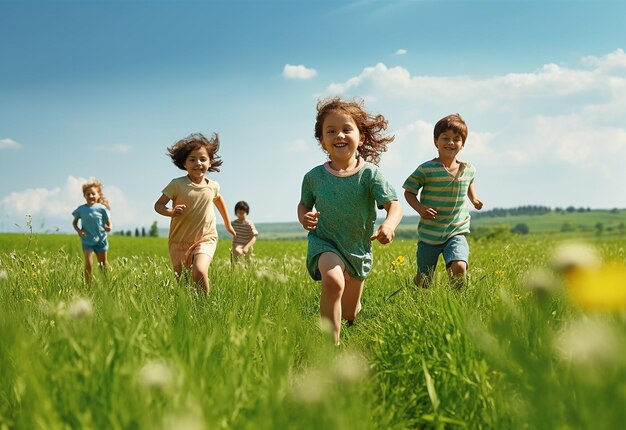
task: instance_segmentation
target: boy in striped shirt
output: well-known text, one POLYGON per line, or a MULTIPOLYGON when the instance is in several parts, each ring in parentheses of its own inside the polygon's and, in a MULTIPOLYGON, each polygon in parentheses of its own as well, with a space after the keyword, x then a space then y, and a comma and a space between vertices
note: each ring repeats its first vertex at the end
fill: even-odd
POLYGON ((242 257, 250 258, 258 233, 252 221, 251 221, 246 217, 249 213, 249 205, 244 201, 240 201, 236 203, 235 208, 236 219, 232 220, 232 226, 237 235, 233 238, 232 249, 232 256, 235 261, 242 257))
POLYGON ((417 273, 414 281, 417 286, 427 287, 436 268, 439 255, 443 254, 446 267, 455 285, 460 287, 464 284, 468 266, 469 246, 466 237, 470 230, 470 216, 465 200, 467 196, 476 209, 480 210, 484 204, 476 196, 474 185, 475 168, 471 163, 459 161, 456 157, 464 146, 468 135, 467 125, 459 114, 451 114, 438 121, 434 128, 434 143, 439 156, 422 164, 407 178, 403 185, 405 198, 411 207, 417 211, 421 218, 418 227, 417 262, 417 273))

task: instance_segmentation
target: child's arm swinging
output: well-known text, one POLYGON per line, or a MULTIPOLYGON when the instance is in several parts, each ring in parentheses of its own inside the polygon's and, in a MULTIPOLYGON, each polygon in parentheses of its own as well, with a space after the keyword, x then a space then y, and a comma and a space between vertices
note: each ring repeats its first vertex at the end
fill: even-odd
POLYGON ((400 203, 396 200, 385 203, 383 207, 388 212, 385 221, 380 225, 375 233, 370 238, 372 241, 377 240, 382 244, 390 243, 394 238, 395 234, 395 230, 402 218, 402 209, 400 203))
POLYGON ((154 208, 156 212, 164 216, 173 217, 181 215, 187 206, 183 204, 177 205, 171 209, 166 206, 170 199, 170 198, 163 194, 162 194, 160 198, 155 203, 154 208))
POLYGON ((475 208, 475 209, 480 210, 483 206, 483 202, 479 199, 476 197, 476 193, 473 181, 469 186, 468 191, 468 197, 475 208))
POLYGON ((298 214, 298 219, 305 229, 311 231, 315 230, 317 226, 318 222, 318 217, 320 216, 320 212, 314 212, 303 204, 299 203, 297 208, 298 214))
POLYGON ((237 236, 233 227, 232 227, 227 208, 223 197, 220 195, 214 199, 214 203, 220 214, 224 222, 225 229, 233 236, 237 236))
POLYGON ((78 222, 79 218, 74 218, 72 224, 73 227, 77 233, 80 237, 84 237, 85 236, 85 232, 80 228, 78 226, 78 222))
POLYGON ((423 205, 419 200, 416 193, 406 190, 404 192, 404 196, 407 202, 419 214, 422 219, 433 219, 437 216, 437 211, 435 208, 423 205))

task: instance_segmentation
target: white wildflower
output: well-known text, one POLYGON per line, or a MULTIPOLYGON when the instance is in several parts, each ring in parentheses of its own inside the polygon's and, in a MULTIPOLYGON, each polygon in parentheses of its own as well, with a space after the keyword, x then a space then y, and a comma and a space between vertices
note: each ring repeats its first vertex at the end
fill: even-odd
POLYGON ((565 328, 556 339, 555 348, 560 357, 575 364, 587 366, 588 365, 595 365, 600 366, 612 363, 617 357, 617 351, 616 347, 617 343, 616 335, 612 327, 603 321, 596 319, 581 319, 572 323, 565 328))
POLYGON ((0 280, 3 280, 8 279, 8 273, 4 270, 0 270, 0 280))
POLYGON ((264 268, 259 268, 256 272, 256 277, 260 280, 265 280, 274 283, 285 283, 289 280, 287 276, 281 273, 276 273, 271 271, 264 268))
POLYGON ((180 415, 169 416, 165 416, 163 428, 167 430, 205 430, 206 428, 203 417, 190 414, 178 414, 180 415))
MULTIPOLYGON (((186 404, 183 408, 176 411, 176 413, 170 415, 166 415, 163 420, 163 430, 203 430, 207 429, 203 415, 203 411, 201 406, 195 398, 188 398, 186 404)), ((227 426, 223 426, 223 428, 227 428, 227 426)))
POLYGON ((327 376, 318 370, 309 370, 294 377, 291 384, 290 391, 294 399, 302 403, 313 404, 322 401, 326 387, 330 381, 327 376))
POLYGON ((160 361, 150 361, 141 368, 138 375, 138 382, 145 387, 153 389, 164 389, 169 387, 173 384, 174 376, 172 369, 166 364, 160 361))
POLYGON ((90 317, 93 313, 93 309, 92 304, 90 300, 86 298, 76 298, 67 308, 67 316, 74 319, 78 319, 90 317))
POLYGON ((551 264, 554 269, 560 272, 565 272, 573 268, 581 267, 592 268, 600 267, 601 260, 595 249, 588 245, 580 243, 566 243, 556 248, 552 256, 551 264))
POLYGON ((334 327, 332 321, 327 318, 326 318, 321 317, 319 321, 319 327, 322 333, 332 336, 334 332, 334 327))
POLYGON ((333 363, 332 369, 335 376, 341 382, 348 384, 359 382, 367 375, 369 370, 367 360, 361 354, 353 352, 344 352, 336 357, 333 363))
POLYGON ((535 294, 544 296, 553 294, 557 292, 559 288, 559 282, 553 273, 547 270, 541 268, 537 268, 528 272, 523 276, 522 281, 524 287, 535 294))

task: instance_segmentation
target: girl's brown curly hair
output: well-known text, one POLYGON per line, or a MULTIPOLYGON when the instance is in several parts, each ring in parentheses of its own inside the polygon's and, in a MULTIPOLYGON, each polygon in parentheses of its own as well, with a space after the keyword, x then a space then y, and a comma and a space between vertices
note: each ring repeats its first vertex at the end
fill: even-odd
POLYGON ((323 122, 327 114, 334 111, 350 115, 354 120, 360 132, 364 138, 363 145, 358 147, 358 153, 365 160, 378 165, 382 153, 387 151, 387 145, 395 139, 394 135, 383 136, 381 132, 387 129, 388 121, 381 115, 372 115, 364 110, 362 100, 347 101, 337 97, 333 97, 327 99, 319 100, 317 104, 317 113, 315 127, 315 136, 319 143, 322 144, 322 132, 323 122))
POLYGON ((97 202, 103 205, 108 209, 111 210, 110 205, 107 198, 103 195, 102 188, 103 188, 102 183, 98 180, 94 178, 87 182, 82 185, 82 191, 85 196, 86 191, 91 188, 95 188, 99 194, 99 198, 97 202))
POLYGON ((176 166, 182 170, 186 170, 185 165, 185 161, 191 152, 201 147, 205 147, 208 153, 211 165, 208 170, 210 172, 219 172, 222 164, 221 158, 217 155, 220 145, 219 138, 217 133, 214 132, 210 140, 201 133, 194 133, 178 141, 173 145, 167 148, 167 152, 176 166))

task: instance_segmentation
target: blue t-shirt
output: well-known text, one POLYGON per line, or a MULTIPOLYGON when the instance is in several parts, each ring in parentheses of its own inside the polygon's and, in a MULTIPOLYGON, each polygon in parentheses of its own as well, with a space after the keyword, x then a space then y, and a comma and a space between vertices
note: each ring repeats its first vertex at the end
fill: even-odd
POLYGON ((80 206, 72 212, 73 219, 80 219, 80 228, 87 234, 83 237, 81 237, 81 242, 85 245, 96 245, 106 241, 107 235, 104 227, 108 224, 110 217, 109 210, 103 205, 99 203, 96 203, 91 206, 84 204, 80 206))

